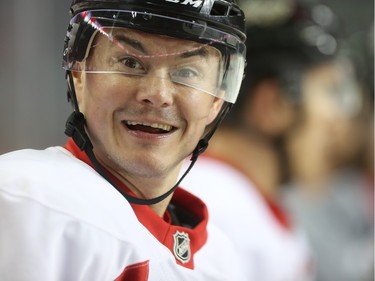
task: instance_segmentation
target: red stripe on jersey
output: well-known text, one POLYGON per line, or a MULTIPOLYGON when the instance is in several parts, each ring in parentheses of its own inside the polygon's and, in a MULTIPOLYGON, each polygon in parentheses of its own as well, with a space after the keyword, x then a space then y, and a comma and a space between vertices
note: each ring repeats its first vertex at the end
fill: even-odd
POLYGON ((192 229, 181 226, 173 225, 158 216, 149 206, 132 204, 131 205, 138 219, 159 241, 169 249, 175 257, 174 245, 175 246, 174 234, 178 232, 183 232, 187 234, 190 240, 190 244, 191 256, 190 260, 184 263, 177 259, 176 262, 180 265, 190 269, 194 269, 194 256, 205 244, 208 238, 207 228, 208 218, 208 212, 205 204, 194 196, 181 188, 177 188, 171 201, 172 203, 185 209, 196 218, 199 219, 199 223, 192 229))
POLYGON ((137 281, 146 281, 148 280, 149 270, 149 261, 134 264, 126 267, 125 269, 119 277, 114 280, 116 281, 122 281, 126 280, 137 281))
MULTIPOLYGON (((148 205, 143 205, 131 204, 132 207, 138 219, 156 239, 170 250, 172 254, 176 257, 174 236, 177 232, 186 233, 190 241, 190 251, 191 258, 183 264, 177 257, 176 259, 176 263, 190 269, 194 269, 194 254, 204 246, 208 238, 207 229, 206 229, 208 221, 208 213, 206 205, 199 199, 188 192, 180 188, 177 188, 171 200, 174 205, 181 207, 197 219, 197 225, 192 229, 187 227, 172 225, 170 216, 166 213, 163 217, 159 217, 148 205)), ((64 147, 71 152, 74 156, 83 161, 95 169, 85 152, 80 150, 71 138, 70 138, 64 147)), ((118 179, 106 170, 111 180, 120 188, 124 191, 133 196, 137 196, 132 192, 118 179)))

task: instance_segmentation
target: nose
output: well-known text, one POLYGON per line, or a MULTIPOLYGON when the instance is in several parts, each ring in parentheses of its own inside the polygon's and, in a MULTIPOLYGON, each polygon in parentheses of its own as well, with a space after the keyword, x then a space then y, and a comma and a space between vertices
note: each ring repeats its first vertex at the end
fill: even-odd
POLYGON ((137 94, 137 100, 142 103, 147 104, 151 106, 158 107, 167 107, 173 104, 174 95, 175 91, 175 86, 168 77, 168 75, 163 75, 165 76, 153 74, 154 75, 148 74, 143 77, 137 94))

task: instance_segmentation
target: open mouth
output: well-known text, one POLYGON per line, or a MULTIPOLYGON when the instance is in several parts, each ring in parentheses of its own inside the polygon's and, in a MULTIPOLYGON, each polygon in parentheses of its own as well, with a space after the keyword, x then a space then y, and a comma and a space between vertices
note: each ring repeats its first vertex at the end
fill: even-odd
POLYGON ((131 121, 124 121, 125 126, 130 130, 135 131, 139 131, 152 134, 166 134, 172 132, 175 128, 172 126, 164 124, 150 123, 131 121))

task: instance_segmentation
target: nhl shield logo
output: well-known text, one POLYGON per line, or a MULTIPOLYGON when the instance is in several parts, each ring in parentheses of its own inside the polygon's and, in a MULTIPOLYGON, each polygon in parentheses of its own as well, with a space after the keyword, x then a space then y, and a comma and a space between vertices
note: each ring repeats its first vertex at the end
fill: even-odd
POLYGON ((187 263, 190 261, 191 255, 190 244, 190 240, 188 234, 184 232, 181 232, 177 231, 173 236, 174 240, 173 251, 176 258, 178 260, 182 263, 187 263))

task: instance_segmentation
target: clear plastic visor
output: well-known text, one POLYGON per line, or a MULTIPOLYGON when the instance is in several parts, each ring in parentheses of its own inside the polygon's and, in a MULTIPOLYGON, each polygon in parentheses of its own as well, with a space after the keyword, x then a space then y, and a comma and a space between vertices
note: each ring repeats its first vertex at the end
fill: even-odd
POLYGON ((69 70, 90 73, 115 75, 125 81, 131 79, 145 80, 143 83, 148 83, 146 80, 157 78, 164 85, 167 81, 170 87, 186 91, 187 87, 195 91, 204 92, 232 103, 236 100, 242 79, 244 66, 244 47, 242 42, 232 35, 215 30, 199 24, 157 15, 125 11, 107 11, 86 11, 75 16, 71 21, 72 28, 68 37, 70 41, 68 46, 64 53, 64 69, 69 70), (82 55, 77 55, 81 48, 82 55), (85 44, 84 48, 78 44, 85 44))

